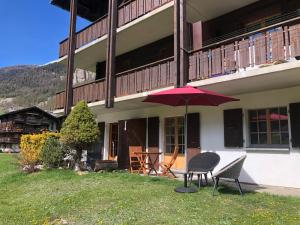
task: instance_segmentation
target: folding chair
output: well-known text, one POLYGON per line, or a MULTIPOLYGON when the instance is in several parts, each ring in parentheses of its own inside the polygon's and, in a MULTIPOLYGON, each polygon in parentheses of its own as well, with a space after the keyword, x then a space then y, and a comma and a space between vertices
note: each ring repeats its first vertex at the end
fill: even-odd
POLYGON ((167 176, 171 177, 176 178, 175 174, 172 172, 171 168, 174 164, 177 158, 178 154, 178 149, 176 146, 175 149, 171 159, 169 162, 162 162, 159 164, 162 169, 161 177, 162 176, 167 176))
POLYGON ((140 146, 136 147, 130 146, 129 149, 129 154, 130 168, 130 172, 132 173, 136 173, 134 172, 140 173, 143 169, 143 164, 142 166, 141 161, 140 157, 141 157, 138 153, 138 152, 142 152, 142 148, 140 146))

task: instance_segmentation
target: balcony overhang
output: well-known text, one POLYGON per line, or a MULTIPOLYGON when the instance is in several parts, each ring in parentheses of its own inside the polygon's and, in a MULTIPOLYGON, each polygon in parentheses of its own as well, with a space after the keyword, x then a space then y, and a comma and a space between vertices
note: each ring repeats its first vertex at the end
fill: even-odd
MULTIPOLYGON (((94 21, 104 15, 107 11, 108 4, 108 0, 96 0, 98 1, 92 0, 78 0, 78 5, 77 14, 81 17, 90 21, 94 21)), ((51 4, 61 8, 65 10, 69 11, 70 7, 70 0, 51 0, 51 4)))
POLYGON ((258 0, 221 0, 223 1, 217 0, 187 0, 187 10, 188 20, 189 22, 206 21, 223 15, 251 4, 260 1, 258 0))
MULTIPOLYGON (((170 2, 139 18, 117 29, 117 43, 116 54, 117 56, 151 43, 166 37, 173 34, 173 26, 169 24, 173 24, 173 2, 170 2)), ((75 61, 75 67, 90 71, 95 72, 97 62, 101 62, 105 61, 106 57, 106 47, 107 35, 104 36, 76 50, 75 61)), ((58 60, 58 62, 65 64, 67 63, 67 55, 58 60)))
MULTIPOLYGON (((173 2, 170 2, 152 11, 117 29, 117 45, 116 54, 117 56, 151 43, 166 37, 172 35, 174 31, 173 2)), ((226 0, 222 1, 216 0, 207 1, 201 0, 187 0, 187 13, 189 22, 195 22, 201 20, 208 20, 235 10, 255 2, 258 0, 242 0, 238 1, 234 0, 226 0)), ((105 35, 92 42, 76 50, 75 63, 75 67, 95 72, 96 64, 98 62, 106 61, 106 45, 107 35, 105 35)), ((67 56, 64 56, 57 61, 66 65, 67 60, 67 56)))

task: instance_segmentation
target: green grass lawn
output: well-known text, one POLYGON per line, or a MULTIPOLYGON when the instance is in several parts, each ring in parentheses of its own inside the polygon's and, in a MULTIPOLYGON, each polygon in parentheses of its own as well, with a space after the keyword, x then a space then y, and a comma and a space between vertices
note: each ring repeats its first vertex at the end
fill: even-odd
POLYGON ((154 224, 196 224, 219 225, 235 224, 240 225, 244 224, 277 225, 300 224, 300 198, 282 197, 256 193, 247 193, 242 197, 235 191, 224 189, 215 197, 211 197, 211 187, 204 188, 195 194, 178 194, 173 191, 174 187, 182 184, 178 181, 159 178, 142 177, 125 173, 92 173, 82 176, 76 175, 73 171, 61 170, 53 170, 30 174, 21 173, 15 156, 0 153, 0 224, 6 225, 31 224, 48 224, 64 219, 70 224, 81 224, 85 225, 96 224, 154 224))

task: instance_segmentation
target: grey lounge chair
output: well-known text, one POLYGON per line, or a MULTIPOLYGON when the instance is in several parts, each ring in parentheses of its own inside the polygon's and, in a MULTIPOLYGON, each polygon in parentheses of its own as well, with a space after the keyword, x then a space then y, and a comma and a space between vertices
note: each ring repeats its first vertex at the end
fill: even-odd
POLYGON ((214 179, 214 183, 213 194, 214 196, 215 191, 218 187, 219 181, 219 179, 230 179, 234 180, 238 187, 240 194, 243 195, 243 193, 239 180, 239 178, 243 164, 246 158, 246 155, 243 156, 235 160, 229 164, 213 175, 214 179))
POLYGON ((204 152, 206 153, 201 153, 195 156, 189 161, 188 165, 188 169, 190 181, 190 185, 194 174, 198 175, 198 184, 200 189, 202 179, 202 175, 204 175, 205 176, 206 184, 208 183, 207 178, 207 174, 210 173, 211 173, 212 176, 212 172, 216 166, 217 166, 220 161, 220 157, 218 154, 211 152, 204 152), (201 177, 201 181, 200 179, 201 177))

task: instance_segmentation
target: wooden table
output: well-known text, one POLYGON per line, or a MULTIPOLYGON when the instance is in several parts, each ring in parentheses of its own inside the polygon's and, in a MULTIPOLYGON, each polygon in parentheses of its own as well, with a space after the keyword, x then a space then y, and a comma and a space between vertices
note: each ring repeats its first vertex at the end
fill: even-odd
POLYGON ((150 175, 153 170, 157 176, 158 174, 158 173, 156 169, 155 170, 155 165, 158 161, 159 157, 162 153, 156 152, 158 153, 152 152, 133 152, 138 156, 138 160, 139 160, 141 165, 141 169, 143 170, 144 175, 150 175), (153 161, 151 156, 154 156, 155 158, 153 161), (147 170, 148 168, 148 172, 147 174, 147 170))

